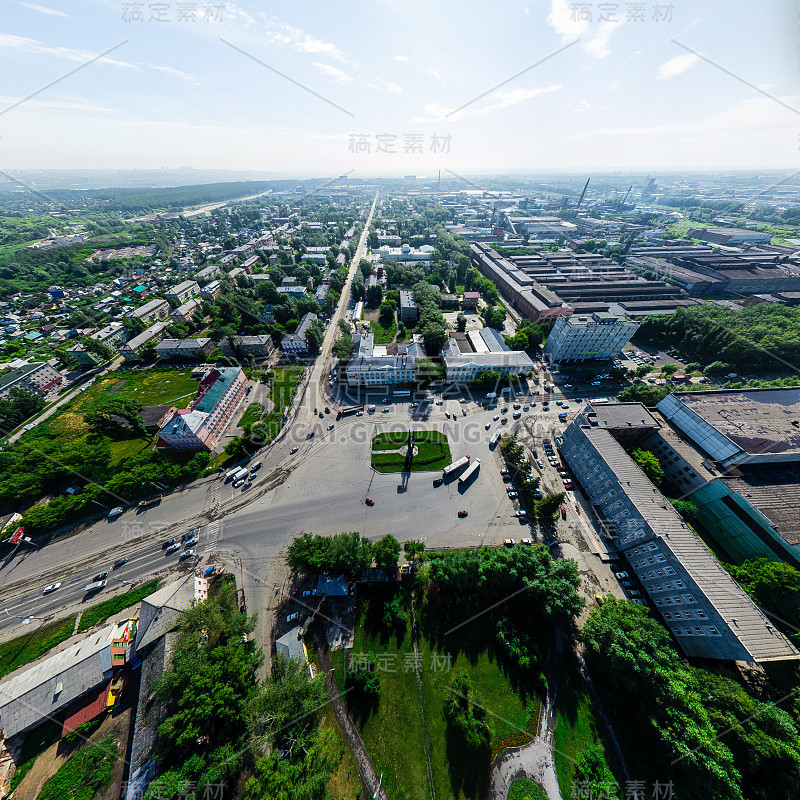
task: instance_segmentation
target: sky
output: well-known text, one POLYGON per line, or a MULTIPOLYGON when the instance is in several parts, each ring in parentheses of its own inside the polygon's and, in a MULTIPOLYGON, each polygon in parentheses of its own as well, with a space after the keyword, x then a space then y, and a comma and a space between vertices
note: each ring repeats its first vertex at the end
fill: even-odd
POLYGON ((786 0, 761 4, 739 0, 690 0, 627 2, 548 0, 355 0, 345 3, 296 0, 292 3, 119 2, 115 0, 45 1, 0 0, 0 169, 139 169, 192 167, 266 171, 291 176, 414 174, 540 171, 800 168, 800 55, 796 3, 786 0))

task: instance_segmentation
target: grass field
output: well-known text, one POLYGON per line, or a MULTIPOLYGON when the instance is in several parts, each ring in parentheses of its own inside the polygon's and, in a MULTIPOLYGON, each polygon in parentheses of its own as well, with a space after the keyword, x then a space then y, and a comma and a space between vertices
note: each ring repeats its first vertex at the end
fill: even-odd
POLYGON ((241 427, 251 426, 259 420, 262 414, 264 409, 262 405, 258 403, 250 403, 247 407, 240 420, 239 425, 241 427))
MULTIPOLYGON (((133 400, 144 405, 174 404, 179 408, 185 407, 197 391, 198 381, 190 379, 191 369, 152 369, 148 370, 127 370, 117 371, 102 377, 55 414, 38 425, 33 434, 37 436, 55 436, 73 439, 84 435, 88 430, 83 420, 83 413, 102 400, 113 398, 133 400)), ((129 442, 144 442, 144 440, 124 440, 115 444, 123 445, 129 442)))
POLYGON ((567 679, 564 687, 559 693, 559 698, 556 728, 554 734, 554 759, 560 790, 563 797, 571 797, 575 771, 575 760, 590 744, 603 745, 599 733, 588 693, 582 678, 573 663, 567 673, 567 679))
POLYGON ((273 377, 268 395, 274 404, 274 408, 266 418, 256 426, 257 432, 262 434, 266 443, 272 441, 281 429, 280 419, 285 409, 290 405, 303 372, 302 366, 288 366, 286 367, 274 367, 271 371, 273 377))
POLYGON ((536 783, 526 778, 518 778, 512 784, 509 790, 508 796, 508 800, 547 800, 547 795, 536 783))
POLYGON ((397 333, 397 325, 395 321, 388 327, 383 326, 377 319, 375 321, 371 322, 370 329, 374 336, 374 344, 384 344, 393 342, 397 333))
POLYGON ((140 587, 118 596, 94 605, 82 613, 78 628, 78 632, 84 631, 105 620, 124 609, 136 604, 158 588, 158 580, 152 580, 140 587))
MULTIPOLYGON (((413 431, 414 443, 418 450, 410 465, 410 471, 434 471, 441 470, 450 463, 451 457, 447 436, 440 431, 413 431)), ((408 470, 403 452, 397 452, 400 448, 404 450, 408 434, 401 432, 379 434, 372 440, 372 468, 381 473, 394 473, 408 470)))
POLYGON ((87 745, 79 750, 46 782, 36 800, 93 800, 107 784, 111 777, 114 762, 117 758, 118 748, 111 736, 94 745, 87 745))
POLYGON ((74 628, 75 616, 72 616, 46 624, 16 638, 0 644, 0 678, 21 666, 40 657, 49 650, 67 639, 71 636, 74 628))
MULTIPOLYGON (((390 637, 380 623, 383 599, 380 590, 371 590, 369 599, 361 597, 352 653, 374 653, 381 668, 381 695, 376 707, 367 712, 359 709, 357 715, 367 749, 386 786, 388 796, 410 800, 427 800, 431 796, 426 767, 422 703, 413 664, 413 646, 410 623, 390 637)), ((539 700, 533 697, 521 699, 495 661, 486 652, 464 655, 457 634, 447 639, 448 655, 421 637, 420 649, 425 714, 430 747, 435 796, 440 800, 481 796, 485 765, 464 762, 454 757, 449 745, 444 710, 448 688, 455 674, 463 670, 470 674, 478 702, 487 709, 493 751, 510 736, 539 718, 539 700)), ((332 655, 338 687, 344 688, 343 653, 337 650, 332 655)))

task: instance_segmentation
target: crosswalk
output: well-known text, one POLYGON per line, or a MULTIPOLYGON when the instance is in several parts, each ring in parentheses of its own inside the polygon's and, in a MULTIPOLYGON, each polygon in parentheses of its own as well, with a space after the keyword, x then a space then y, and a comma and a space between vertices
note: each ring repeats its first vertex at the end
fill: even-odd
POLYGON ((220 524, 219 522, 211 522, 206 527, 205 542, 205 553, 213 552, 216 549, 219 532, 220 524))

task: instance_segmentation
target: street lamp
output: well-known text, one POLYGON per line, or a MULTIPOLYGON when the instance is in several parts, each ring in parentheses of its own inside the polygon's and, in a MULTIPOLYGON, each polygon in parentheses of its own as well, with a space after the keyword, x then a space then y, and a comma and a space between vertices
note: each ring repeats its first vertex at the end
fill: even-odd
POLYGON ((22 624, 25 625, 29 624, 33 619, 41 620, 44 621, 50 617, 38 617, 32 615, 25 617, 18 615, 11 615, 7 609, 4 609, 5 614, 10 618, 14 618, 22 620, 22 624))

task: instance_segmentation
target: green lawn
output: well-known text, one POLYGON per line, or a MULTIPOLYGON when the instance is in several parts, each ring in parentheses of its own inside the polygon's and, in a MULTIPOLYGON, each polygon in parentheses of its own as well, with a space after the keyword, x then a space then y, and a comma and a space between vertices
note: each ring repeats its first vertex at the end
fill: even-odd
POLYGON ((70 616, 39 627, 34 627, 38 621, 33 621, 29 624, 34 629, 18 637, 0 644, 0 678, 6 675, 19 667, 36 659, 71 636, 74 628, 75 616, 70 616))
POLYGON ((269 391, 269 396, 275 406, 266 418, 254 426, 253 432, 261 434, 264 438, 265 444, 273 440, 281 428, 281 417, 285 409, 290 405, 303 371, 302 366, 288 366, 284 367, 274 367, 271 371, 272 379, 269 391))
POLYGON ((109 782, 118 752, 118 748, 114 741, 113 737, 109 736, 95 745, 87 745, 76 752, 45 784, 36 800, 93 800, 109 782))
POLYGON ((547 800, 547 795, 536 783, 526 778, 518 778, 512 784, 509 790, 508 796, 508 800, 547 800))
POLYGON ((554 735, 554 761, 562 797, 571 797, 575 771, 575 761, 588 745, 595 744, 602 748, 602 743, 586 686, 574 663, 569 669, 564 687, 559 693, 559 698, 556 729, 554 735))
MULTIPOLYGON (((451 457, 447 435, 438 431, 413 431, 414 443, 418 451, 411 464, 410 471, 434 471, 441 470, 450 463, 451 457)), ((381 433, 372 439, 372 468, 381 473, 393 473, 405 471, 407 467, 403 453, 397 452, 385 452, 403 448, 407 440, 407 432, 381 433)))
MULTIPOLYGON (((191 369, 118 370, 101 378, 48 419, 39 424, 33 432, 33 436, 46 436, 73 439, 84 435, 88 430, 83 420, 83 413, 98 402, 112 397, 133 400, 144 405, 174 404, 179 408, 185 407, 194 396, 198 387, 198 381, 190 379, 191 369)), ((143 442, 139 439, 124 442, 143 442)))
POLYGON ((79 633, 86 630, 116 614, 122 610, 138 603, 144 598, 157 590, 159 581, 153 580, 138 588, 92 606, 82 613, 78 628, 79 633))
POLYGON ((262 405, 258 403, 250 403, 247 407, 241 418, 239 423, 240 427, 251 426, 259 420, 262 414, 264 409, 262 405))
MULTIPOLYGON (((399 635, 388 636, 380 623, 384 590, 373 589, 360 597, 353 653, 374 653, 381 668, 381 695, 377 706, 368 711, 357 709, 356 714, 367 749, 384 782, 389 797, 407 800, 429 800, 430 794, 427 774, 420 693, 411 660, 413 653, 410 622, 399 635)), ((434 646, 421 636, 420 653, 425 708, 435 794, 438 800, 481 796, 485 776, 483 766, 448 757, 448 740, 444 709, 449 686, 456 673, 465 670, 471 676, 478 702, 487 709, 493 753, 511 736, 535 728, 540 706, 538 697, 530 695, 523 699, 512 687, 502 670, 486 651, 465 653, 461 646, 467 641, 457 633, 447 639, 447 648, 434 646), (465 775, 474 779, 461 785, 465 775)), ((344 690, 343 653, 338 650, 332 654, 337 685, 344 690)), ((529 741, 532 737, 528 734, 521 741, 529 741)))
POLYGON ((393 321, 391 326, 387 327, 384 326, 377 320, 370 322, 370 329, 374 336, 374 344, 383 344, 393 342, 397 333, 397 326, 396 321, 393 321))

